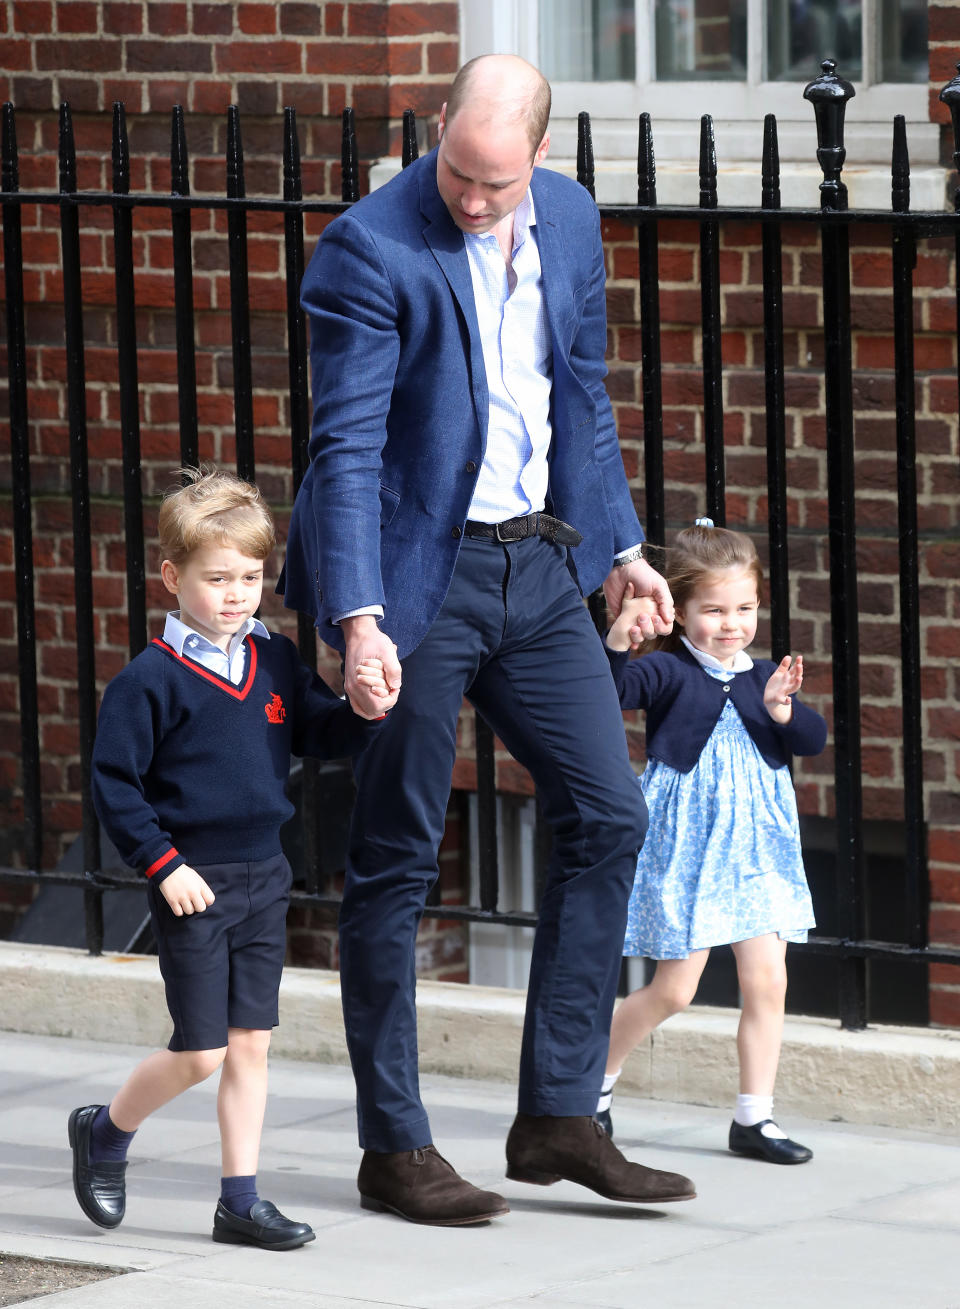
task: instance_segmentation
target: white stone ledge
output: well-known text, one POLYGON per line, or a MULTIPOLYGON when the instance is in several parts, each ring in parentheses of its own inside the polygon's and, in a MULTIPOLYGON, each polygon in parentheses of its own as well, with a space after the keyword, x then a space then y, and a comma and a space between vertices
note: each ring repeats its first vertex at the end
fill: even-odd
MULTIPOLYGON (((786 1113, 865 1124, 960 1132, 960 1031, 878 1027, 851 1034, 830 1020, 790 1017, 786 1023, 777 1092, 777 1106, 786 1113)), ((79 950, 0 943, 0 1029, 97 1041, 164 1046, 171 1030, 155 958, 114 954, 93 958, 79 950)), ((517 991, 422 981, 417 994, 422 1071, 481 1079, 515 1081, 523 1019, 523 994, 517 991)), ((731 1105, 737 1084, 735 1036, 738 1014, 734 1009, 695 1008, 670 1020, 628 1060, 620 1086, 650 1098, 717 1106, 731 1105)), ((329 1063, 347 1063, 337 974, 317 970, 286 969, 281 989, 281 1020, 271 1048, 278 1056, 329 1063)))

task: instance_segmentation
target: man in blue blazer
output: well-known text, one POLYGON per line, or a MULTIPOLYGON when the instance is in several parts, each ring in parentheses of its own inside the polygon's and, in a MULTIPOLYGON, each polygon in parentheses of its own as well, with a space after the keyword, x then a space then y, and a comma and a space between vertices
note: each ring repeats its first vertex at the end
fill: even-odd
POLYGON ((309 468, 293 509, 283 583, 286 605, 313 614, 323 640, 344 652, 345 689, 356 711, 371 717, 390 709, 389 721, 355 769, 358 788, 340 921, 341 975, 347 1040, 357 1085, 362 1159, 358 1181, 363 1206, 438 1225, 475 1224, 508 1211, 501 1196, 471 1186, 436 1152, 418 1089, 414 948, 425 899, 435 878, 456 747, 457 715, 465 694, 534 779, 555 840, 533 948, 520 1070, 518 1112, 507 1142, 507 1176, 536 1184, 572 1179, 611 1199, 650 1203, 693 1197, 689 1179, 628 1163, 591 1118, 602 1077, 630 889, 647 822, 642 796, 628 759, 617 695, 582 597, 604 583, 615 614, 627 582, 660 602, 656 630, 669 630, 673 614, 668 587, 641 557, 642 535, 625 477, 604 379, 606 337, 603 251, 596 206, 578 184, 538 167, 548 151, 549 87, 537 70, 514 56, 485 56, 461 69, 440 115, 438 148, 335 220, 324 233, 303 280, 302 301, 310 320, 314 414, 309 468), (379 700, 356 672, 365 658, 381 658, 392 694, 379 700))

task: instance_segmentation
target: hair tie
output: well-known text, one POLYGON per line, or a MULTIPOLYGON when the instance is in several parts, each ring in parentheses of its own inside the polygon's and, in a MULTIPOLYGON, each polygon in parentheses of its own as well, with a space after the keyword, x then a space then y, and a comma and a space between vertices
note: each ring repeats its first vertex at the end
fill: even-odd
POLYGON ((714 528, 715 525, 712 519, 708 517, 697 517, 695 521, 694 525, 699 527, 714 528))

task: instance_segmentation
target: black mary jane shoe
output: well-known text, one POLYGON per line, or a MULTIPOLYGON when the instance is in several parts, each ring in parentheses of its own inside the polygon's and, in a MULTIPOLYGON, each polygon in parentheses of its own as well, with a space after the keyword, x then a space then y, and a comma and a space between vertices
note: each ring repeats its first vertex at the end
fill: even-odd
POLYGON ((126 1161, 104 1161, 93 1164, 90 1159, 90 1146, 93 1122, 103 1105, 90 1105, 73 1110, 68 1119, 68 1137, 73 1156, 73 1182, 76 1198, 86 1216, 103 1228, 115 1228, 122 1222, 125 1212, 125 1181, 126 1161))
POLYGON ((287 1250, 297 1248, 315 1239, 315 1232, 308 1224, 296 1222, 285 1217, 271 1201, 259 1200, 251 1207, 248 1218, 242 1218, 232 1213, 218 1200, 211 1237, 215 1242, 250 1245, 266 1250, 287 1250))
POLYGON ((761 1129, 774 1120, 768 1119, 751 1126, 744 1126, 733 1121, 730 1128, 728 1145, 731 1151, 748 1156, 760 1158, 775 1164, 799 1164, 809 1161, 813 1156, 813 1151, 787 1138, 781 1138, 764 1135, 761 1129))

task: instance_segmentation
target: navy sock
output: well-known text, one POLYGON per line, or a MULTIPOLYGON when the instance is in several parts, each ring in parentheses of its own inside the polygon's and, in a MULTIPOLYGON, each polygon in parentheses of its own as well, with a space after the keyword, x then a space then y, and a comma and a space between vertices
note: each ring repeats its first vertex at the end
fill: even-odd
POLYGON ((90 1149, 90 1160, 93 1164, 110 1161, 122 1162, 126 1160, 129 1147, 136 1133, 122 1131, 111 1120, 107 1106, 102 1106, 94 1120, 91 1128, 90 1149))
POLYGON ((245 1219, 249 1217, 250 1210, 259 1198, 256 1187, 256 1175, 225 1177, 221 1178, 221 1192, 220 1199, 223 1206, 236 1216, 245 1219))

